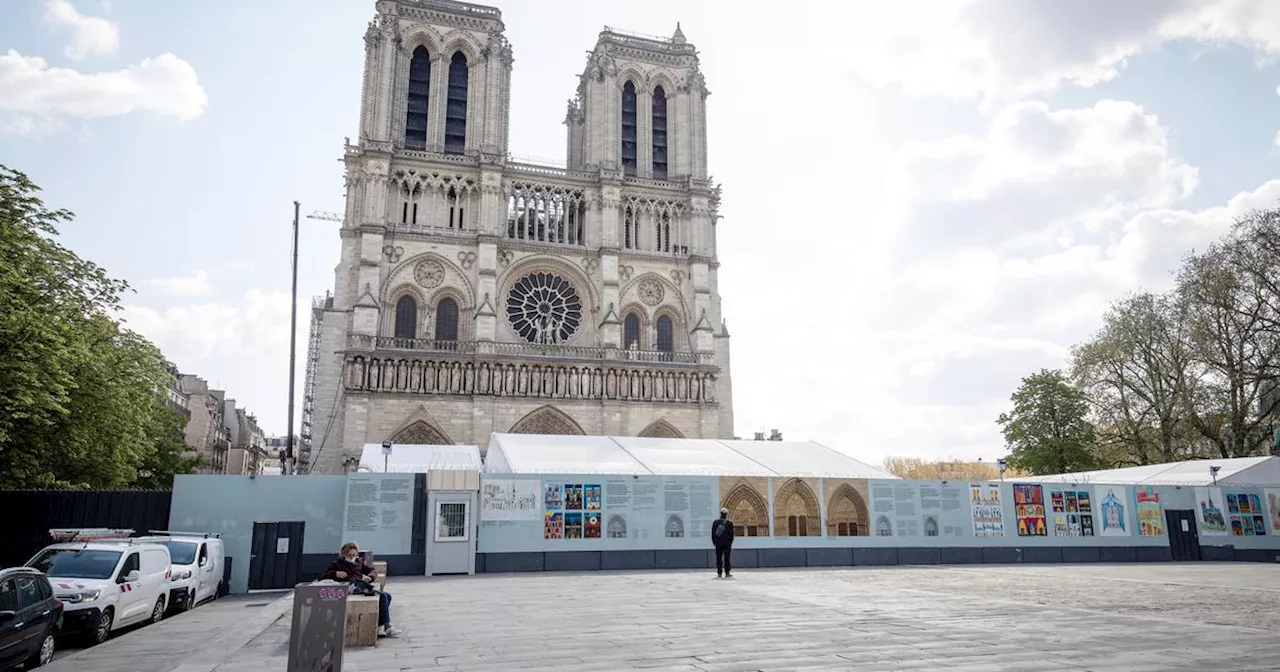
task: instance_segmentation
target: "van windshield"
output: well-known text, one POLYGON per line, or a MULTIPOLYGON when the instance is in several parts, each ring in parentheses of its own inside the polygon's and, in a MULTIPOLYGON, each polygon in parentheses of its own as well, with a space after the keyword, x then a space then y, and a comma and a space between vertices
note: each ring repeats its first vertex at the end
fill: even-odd
POLYGON ((122 553, 118 551, 74 549, 47 549, 36 556, 28 565, 39 570, 49 577, 96 579, 107 579, 112 577, 122 553))
POLYGON ((171 557, 171 563, 175 565, 189 565, 194 563, 197 550, 197 544, 192 542, 176 541, 162 541, 163 546, 168 547, 171 557))

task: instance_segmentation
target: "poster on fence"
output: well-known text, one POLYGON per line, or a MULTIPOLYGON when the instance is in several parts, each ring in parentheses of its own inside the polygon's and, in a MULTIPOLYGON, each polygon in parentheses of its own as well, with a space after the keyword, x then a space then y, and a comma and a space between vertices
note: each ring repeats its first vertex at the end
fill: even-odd
POLYGON ((1199 531, 1202 535, 1217 536, 1224 536, 1228 534, 1228 528, 1221 489, 1214 487, 1196 487, 1195 491, 1196 497, 1196 512, 1199 531))
POLYGON ((510 480, 500 479, 486 479, 481 490, 481 520, 520 520, 537 521, 542 515, 540 486, 542 481, 531 479, 510 480))
POLYGON ((1098 512, 1096 522, 1099 536, 1128 536, 1132 533, 1129 524, 1129 503, 1126 486, 1095 486, 1095 496, 1098 512))
POLYGON ((1000 484, 984 483, 971 485, 970 490, 974 537, 1004 537, 1004 531, 1000 484))
POLYGON ((1152 486, 1138 486, 1135 495, 1137 507, 1138 531, 1140 536, 1164 536, 1164 520, 1158 491, 1152 486))

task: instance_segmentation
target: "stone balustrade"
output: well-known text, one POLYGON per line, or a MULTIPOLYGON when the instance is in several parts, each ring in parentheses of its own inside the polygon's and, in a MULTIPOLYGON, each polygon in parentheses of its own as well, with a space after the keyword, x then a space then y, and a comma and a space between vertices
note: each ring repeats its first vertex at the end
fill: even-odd
POLYGON ((436 355, 363 353, 348 350, 345 361, 345 386, 348 391, 405 393, 431 395, 467 395, 582 400, 607 400, 705 404, 715 404, 718 371, 714 367, 676 368, 635 365, 621 361, 596 365, 552 362, 528 364, 490 360, 482 356, 451 357, 442 351, 436 355))
POLYGON ((715 367, 714 352, 682 352, 631 350, 588 346, 546 345, 529 343, 457 341, 379 336, 353 335, 350 339, 350 350, 397 351, 450 354, 466 356, 477 355, 572 362, 576 360, 681 366, 715 367))

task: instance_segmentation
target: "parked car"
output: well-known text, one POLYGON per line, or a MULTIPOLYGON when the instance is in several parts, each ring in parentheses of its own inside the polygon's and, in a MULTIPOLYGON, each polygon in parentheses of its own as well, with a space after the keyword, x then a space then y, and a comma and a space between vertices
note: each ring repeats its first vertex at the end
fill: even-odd
POLYGON ((194 532, 167 532, 157 532, 127 540, 133 543, 154 543, 166 546, 170 550, 171 570, 169 604, 171 609, 186 611, 206 601, 215 599, 219 596, 223 577, 224 553, 222 540, 217 535, 194 532))
POLYGON ((25 564, 44 573, 48 578, 55 596, 63 603, 66 630, 86 633, 94 644, 106 641, 114 630, 143 622, 157 622, 163 618, 167 605, 171 572, 169 549, 164 545, 152 543, 130 543, 117 540, 57 542, 43 549, 25 564))
POLYGON ((0 670, 7 670, 22 665, 28 670, 50 663, 54 655, 56 638, 63 622, 63 605, 55 597, 51 586, 44 574, 28 566, 0 570, 0 670))

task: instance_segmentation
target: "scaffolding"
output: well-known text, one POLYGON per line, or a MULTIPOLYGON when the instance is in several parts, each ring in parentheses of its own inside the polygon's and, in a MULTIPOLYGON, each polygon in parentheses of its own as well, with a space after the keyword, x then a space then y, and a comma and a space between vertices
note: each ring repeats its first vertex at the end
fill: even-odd
POLYGON ((300 432, 300 449, 296 473, 309 473, 311 465, 313 413, 315 401, 315 391, 320 355, 324 311, 332 305, 332 296, 327 291, 325 297, 315 296, 312 301, 310 326, 300 432))

